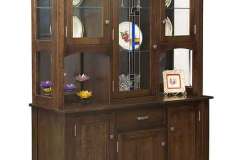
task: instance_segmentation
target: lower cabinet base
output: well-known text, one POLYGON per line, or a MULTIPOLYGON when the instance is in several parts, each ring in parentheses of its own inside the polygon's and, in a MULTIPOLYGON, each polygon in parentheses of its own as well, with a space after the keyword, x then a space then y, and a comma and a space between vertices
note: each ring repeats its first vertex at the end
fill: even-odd
POLYGON ((208 100, 194 102, 174 103, 166 105, 139 107, 119 109, 104 112, 70 113, 59 112, 33 107, 32 110, 32 135, 33 160, 208 160, 209 104, 208 100))

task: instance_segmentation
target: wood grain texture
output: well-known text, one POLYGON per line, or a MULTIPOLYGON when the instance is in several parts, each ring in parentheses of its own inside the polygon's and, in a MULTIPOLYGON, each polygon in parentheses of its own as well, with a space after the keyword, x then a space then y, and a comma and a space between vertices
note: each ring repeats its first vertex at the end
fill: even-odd
POLYGON ((195 160, 196 158, 196 154, 195 156, 196 150, 196 139, 195 141, 196 135, 196 109, 192 106, 186 106, 188 107, 181 106, 178 106, 174 107, 168 108, 168 153, 169 160, 195 160))
POLYGON ((68 122, 68 126, 70 126, 68 132, 68 138, 67 136, 68 143, 67 148, 68 152, 67 155, 68 159, 77 160, 109 160, 110 158, 110 148, 112 141, 111 143, 110 134, 112 133, 111 124, 110 120, 107 117, 103 116, 93 117, 93 115, 88 116, 90 117, 85 116, 80 118, 70 118, 68 122))
POLYGON ((37 152, 38 150, 37 156, 37 160, 64 160, 65 158, 65 122, 64 115, 60 114, 58 114, 43 110, 38 110, 37 115, 38 122, 37 129, 37 152))
POLYGON ((165 146, 161 146, 161 143, 165 143, 166 139, 165 138, 165 134, 164 130, 147 130, 145 131, 140 131, 136 132, 124 133, 118 135, 118 141, 119 145, 118 150, 118 160, 165 160, 166 150, 165 146))
POLYGON ((38 15, 36 8, 37 0, 32 0, 32 87, 32 94, 33 100, 32 105, 32 160, 209 160, 209 100, 214 97, 202 96, 203 84, 203 0, 191 0, 190 31, 190 36, 164 37, 164 26, 162 21, 165 17, 165 1, 155 0, 149 0, 150 7, 149 20, 149 61, 149 71, 148 75, 149 87, 133 92, 119 92, 118 80, 120 64, 118 34, 119 19, 121 0, 103 0, 103 17, 101 21, 110 20, 110 24, 103 24, 103 36, 96 38, 72 38, 72 0, 52 0, 53 5, 51 14, 52 24, 52 37, 48 40, 38 39, 37 34, 38 29, 37 20, 38 15), (193 50, 193 83, 192 87, 187 88, 188 96, 184 98, 180 97, 169 97, 159 96, 161 87, 159 67, 161 55, 174 48, 185 48, 193 50), (87 87, 93 90, 96 101, 85 105, 78 103, 67 103, 64 94, 64 57, 78 53, 84 53, 84 67, 91 77, 96 77, 91 84, 87 84, 87 87), (39 78, 38 54, 43 51, 47 52, 52 56, 51 77, 54 84, 52 97, 43 96, 38 94, 39 78), (136 120, 138 116, 148 118, 140 121, 136 120), (192 32, 196 24, 196 33, 192 32), (153 49, 153 45, 158 46, 153 49))

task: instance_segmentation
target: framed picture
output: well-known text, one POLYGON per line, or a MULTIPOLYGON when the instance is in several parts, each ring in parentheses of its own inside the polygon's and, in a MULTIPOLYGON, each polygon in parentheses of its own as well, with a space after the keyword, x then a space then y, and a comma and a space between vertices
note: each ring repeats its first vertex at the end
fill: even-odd
POLYGON ((167 70, 163 72, 164 89, 164 93, 167 94, 178 94, 180 93, 185 94, 186 92, 185 86, 184 73, 182 70, 167 70))

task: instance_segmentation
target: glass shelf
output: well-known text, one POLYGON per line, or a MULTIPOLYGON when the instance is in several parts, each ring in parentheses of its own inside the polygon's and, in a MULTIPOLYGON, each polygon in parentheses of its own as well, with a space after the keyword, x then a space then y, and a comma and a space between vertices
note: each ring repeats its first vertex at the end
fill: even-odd
POLYGON ((52 7, 35 7, 38 9, 52 9, 52 7))
POLYGON ((103 7, 91 6, 75 6, 72 8, 77 9, 103 9, 103 7))
POLYGON ((121 54, 149 54, 149 51, 145 51, 141 50, 142 51, 133 51, 135 52, 127 51, 120 51, 121 54))
POLYGON ((179 9, 191 9, 189 8, 177 8, 169 7, 171 8, 166 8, 166 10, 170 10, 179 9))
MULTIPOLYGON (((145 10, 149 10, 151 8, 149 7, 140 7, 142 8, 138 8, 136 9, 143 10, 141 9, 145 10)), ((120 9, 128 9, 128 10, 133 8, 131 7, 120 7, 120 9)))

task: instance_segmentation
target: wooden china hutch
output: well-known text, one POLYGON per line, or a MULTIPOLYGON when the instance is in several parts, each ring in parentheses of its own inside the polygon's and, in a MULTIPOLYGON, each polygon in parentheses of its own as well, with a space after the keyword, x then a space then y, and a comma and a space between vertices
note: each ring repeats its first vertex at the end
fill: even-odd
POLYGON ((203 0, 32 0, 32 87, 33 101, 31 105, 32 109, 32 160, 208 160, 209 132, 209 101, 212 97, 203 95, 203 0), (180 69, 184 71, 187 96, 164 96, 162 71, 180 69))

